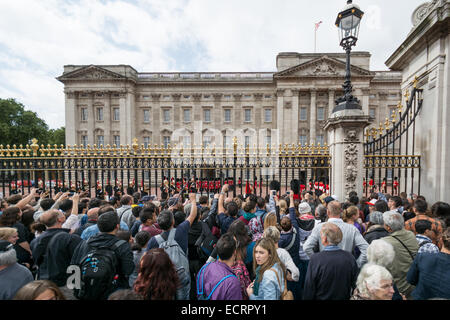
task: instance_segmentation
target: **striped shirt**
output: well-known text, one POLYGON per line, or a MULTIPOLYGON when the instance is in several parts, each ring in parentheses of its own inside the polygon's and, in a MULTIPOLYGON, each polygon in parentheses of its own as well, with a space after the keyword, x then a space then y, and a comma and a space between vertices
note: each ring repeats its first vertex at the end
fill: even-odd
POLYGON ((432 243, 431 239, 426 236, 418 234, 416 236, 416 240, 418 241, 419 247, 418 254, 421 253, 439 253, 440 251, 438 247, 434 244, 432 243))

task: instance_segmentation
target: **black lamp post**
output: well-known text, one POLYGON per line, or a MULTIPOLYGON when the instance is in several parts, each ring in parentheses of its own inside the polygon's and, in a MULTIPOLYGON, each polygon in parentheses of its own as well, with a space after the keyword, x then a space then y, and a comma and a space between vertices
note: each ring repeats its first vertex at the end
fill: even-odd
POLYGON ((358 39, 359 28, 361 19, 364 13, 360 10, 359 6, 352 3, 352 0, 347 0, 347 6, 339 13, 335 23, 339 30, 340 44, 346 52, 346 74, 345 81, 343 86, 344 90, 344 95, 336 100, 336 105, 332 112, 350 109, 357 109, 362 110, 362 109, 357 98, 352 95, 351 75, 350 66, 350 59, 351 47, 355 45, 358 39))

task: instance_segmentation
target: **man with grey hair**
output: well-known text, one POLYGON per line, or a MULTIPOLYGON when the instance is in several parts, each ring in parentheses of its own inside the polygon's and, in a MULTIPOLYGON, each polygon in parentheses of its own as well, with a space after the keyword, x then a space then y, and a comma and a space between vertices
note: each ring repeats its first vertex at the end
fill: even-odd
POLYGON ((12 244, 8 241, 4 240, 0 240, 0 300, 9 300, 13 299, 17 291, 25 285, 33 280, 33 276, 29 269, 24 266, 17 263, 17 259, 16 252, 12 244))
POLYGON ((343 234, 339 226, 330 222, 321 225, 320 236, 321 242, 324 247, 323 251, 312 255, 308 267, 306 275, 303 296, 303 300, 348 300, 355 285, 358 273, 358 268, 355 259, 352 254, 341 249, 338 245, 343 240, 343 234))
POLYGON ((381 239, 389 243, 393 246, 395 253, 395 258, 392 264, 386 267, 392 275, 396 286, 401 294, 405 295, 407 299, 412 299, 411 294, 415 287, 406 281, 406 275, 419 249, 418 243, 413 232, 405 229, 404 226, 404 220, 401 214, 396 211, 391 210, 383 213, 384 227, 389 233, 389 235, 381 239))
MULTIPOLYGON (((354 252, 354 248, 358 248, 360 252, 357 262, 358 267, 361 267, 367 261, 366 254, 368 244, 359 231, 355 226, 344 222, 341 217, 342 211, 341 204, 337 201, 330 201, 327 207, 328 222, 332 223, 338 226, 344 236, 338 246, 342 249, 350 253, 354 252)), ((325 248, 320 240, 320 231, 324 224, 325 223, 319 223, 314 228, 311 234, 303 245, 303 249, 310 258, 316 252, 323 251, 325 248)))

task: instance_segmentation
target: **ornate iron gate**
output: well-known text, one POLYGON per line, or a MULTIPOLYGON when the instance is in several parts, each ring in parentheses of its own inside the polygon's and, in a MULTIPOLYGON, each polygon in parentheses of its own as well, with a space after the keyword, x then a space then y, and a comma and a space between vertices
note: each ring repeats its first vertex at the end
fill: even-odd
POLYGON ((411 93, 408 88, 404 95, 406 102, 406 110, 404 110, 400 101, 391 114, 391 119, 387 118, 384 124, 380 123, 378 128, 367 129, 365 134, 366 138, 364 145, 365 161, 364 160, 365 177, 363 183, 364 192, 366 196, 375 189, 385 193, 389 193, 393 195, 398 195, 402 192, 413 194, 420 194, 421 154, 415 154, 415 123, 422 107, 423 100, 422 95, 423 89, 417 89, 417 79, 415 79, 411 93))

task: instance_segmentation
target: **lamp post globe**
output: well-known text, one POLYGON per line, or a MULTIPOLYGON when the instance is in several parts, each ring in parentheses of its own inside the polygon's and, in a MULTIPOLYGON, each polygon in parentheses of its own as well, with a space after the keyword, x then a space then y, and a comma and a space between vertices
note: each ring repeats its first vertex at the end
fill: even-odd
POLYGON ((359 32, 361 19, 364 13, 360 9, 358 5, 352 3, 352 0, 348 0, 347 4, 344 8, 338 15, 335 23, 338 28, 339 32, 340 45, 342 46, 346 53, 346 72, 345 81, 343 87, 344 91, 344 95, 336 100, 336 105, 332 112, 351 109, 357 109, 362 110, 362 109, 357 98, 352 95, 350 60, 351 48, 356 45, 359 32))

